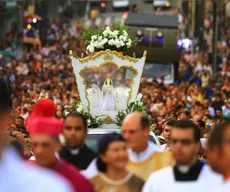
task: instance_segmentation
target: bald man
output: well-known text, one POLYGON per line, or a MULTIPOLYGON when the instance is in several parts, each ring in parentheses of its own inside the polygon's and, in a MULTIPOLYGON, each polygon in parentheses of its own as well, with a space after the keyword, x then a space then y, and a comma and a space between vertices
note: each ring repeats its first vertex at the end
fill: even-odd
POLYGON ((147 180, 151 173, 160 169, 173 163, 173 159, 170 152, 163 152, 157 145, 153 143, 148 140, 150 129, 150 123, 147 117, 140 113, 131 113, 123 120, 122 127, 122 136, 126 139, 129 149, 128 148, 129 156, 130 160, 128 166, 128 170, 134 173, 142 179, 147 180))

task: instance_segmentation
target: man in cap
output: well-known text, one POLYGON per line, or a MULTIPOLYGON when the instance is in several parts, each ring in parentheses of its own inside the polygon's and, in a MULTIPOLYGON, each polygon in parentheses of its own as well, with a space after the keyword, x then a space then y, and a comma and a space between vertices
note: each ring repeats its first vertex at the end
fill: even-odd
POLYGON ((31 139, 32 147, 35 158, 35 162, 36 164, 50 169, 61 175, 71 183, 73 187, 75 192, 92 192, 93 188, 87 179, 81 175, 77 169, 70 164, 56 157, 56 153, 61 150, 61 144, 59 140, 59 135, 62 131, 64 125, 63 121, 60 120, 51 115, 54 113, 50 113, 44 116, 44 112, 42 109, 47 108, 53 108, 55 107, 54 103, 50 100, 45 99, 38 102, 34 107, 35 111, 41 111, 40 115, 37 116, 34 112, 27 122, 27 126, 28 130, 31 135, 31 139), (40 107, 41 109, 36 109, 40 107))
POLYGON ((180 192, 205 191, 209 191, 219 186, 221 180, 220 176, 212 171, 208 165, 198 160, 198 155, 200 147, 200 137, 201 135, 199 127, 191 121, 187 120, 179 120, 175 126, 171 130, 171 136, 170 140, 171 150, 174 158, 176 162, 174 166, 167 167, 163 169, 152 174, 147 181, 143 189, 143 192, 154 192, 158 191, 167 192, 175 191, 180 192), (166 184, 161 184, 163 180, 166 184))
POLYGON ((28 166, 26 165, 13 149, 4 149, 3 140, 5 131, 10 121, 10 113, 12 106, 11 97, 10 92, 5 82, 0 78, 0 139, 1 137, 0 154, 1 158, 0 161, 1 167, 0 165, 0 170, 3 174, 0 184, 0 191, 12 191, 35 192, 49 192, 53 191, 58 192, 72 192, 71 187, 61 178, 49 171, 40 168, 28 166))

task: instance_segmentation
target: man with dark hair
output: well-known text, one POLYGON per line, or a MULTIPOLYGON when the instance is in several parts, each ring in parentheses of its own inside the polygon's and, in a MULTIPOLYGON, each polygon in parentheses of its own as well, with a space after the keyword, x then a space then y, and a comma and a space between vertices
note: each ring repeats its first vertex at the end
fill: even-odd
POLYGON ((87 121, 86 117, 81 114, 77 113, 69 113, 65 118, 65 124, 64 128, 63 133, 65 140, 65 145, 62 149, 59 154, 60 154, 61 158, 72 164, 81 170, 85 170, 96 156, 96 154, 90 149, 85 145, 84 141, 87 135, 87 121))
POLYGON ((170 149, 169 145, 168 143, 170 139, 171 131, 172 127, 174 127, 176 125, 177 121, 175 120, 170 120, 166 122, 163 126, 163 128, 162 135, 157 138, 160 138, 162 143, 160 144, 162 144, 161 147, 164 151, 165 150, 169 151, 170 149))
POLYGON ((230 121, 226 121, 214 127, 209 136, 208 143, 208 159, 209 163, 213 170, 220 174, 224 176, 225 181, 228 181, 229 186, 228 191, 230 191, 230 121))
POLYGON ((168 152, 164 152, 155 144, 148 141, 149 134, 150 130, 150 123, 148 118, 141 113, 132 113, 125 118, 122 123, 122 134, 126 141, 129 148, 128 150, 129 156, 129 163, 127 167, 129 171, 134 173, 141 178, 145 180, 148 178, 151 173, 173 163, 172 155, 168 152))
MULTIPOLYGON (((51 172, 43 170, 42 169, 25 165, 21 158, 19 158, 17 153, 13 150, 4 150, 1 144, 0 153, 1 157, 0 161, 1 165, 0 170, 4 174, 4 178, 0 184, 1 191, 14 191, 37 192, 49 192, 53 191, 60 192, 68 192, 72 191, 70 187, 63 179, 58 177, 51 172)), ((0 138, 4 139, 5 135, 5 131, 10 121, 10 114, 12 106, 11 95, 7 86, 5 82, 0 78, 0 138)))
POLYGON ((166 192, 173 191, 207 191, 207 185, 209 189, 216 188, 220 183, 220 176, 216 174, 210 169, 208 165, 198 160, 198 155, 200 147, 200 139, 201 135, 199 127, 191 121, 187 120, 180 120, 173 128, 172 126, 170 143, 173 156, 176 162, 174 166, 168 167, 163 169, 158 172, 152 174, 149 179, 146 183, 144 187, 143 192, 147 192, 162 191, 166 192), (161 180, 165 180, 166 185, 162 185, 161 180))

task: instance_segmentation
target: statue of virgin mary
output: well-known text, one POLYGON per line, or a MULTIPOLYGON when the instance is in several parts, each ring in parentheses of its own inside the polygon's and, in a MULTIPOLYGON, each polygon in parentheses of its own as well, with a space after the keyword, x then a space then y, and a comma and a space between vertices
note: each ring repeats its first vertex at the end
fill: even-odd
POLYGON ((103 85, 102 90, 102 99, 101 103, 102 103, 101 109, 105 111, 115 111, 116 100, 114 90, 112 79, 110 78, 110 74, 107 74, 107 77, 103 85))

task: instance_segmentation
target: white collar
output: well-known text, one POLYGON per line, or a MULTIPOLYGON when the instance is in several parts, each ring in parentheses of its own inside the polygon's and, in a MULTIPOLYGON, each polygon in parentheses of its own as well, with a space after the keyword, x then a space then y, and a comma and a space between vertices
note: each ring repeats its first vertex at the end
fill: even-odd
POLYGON ((191 167, 190 165, 179 165, 181 166, 177 166, 179 171, 182 173, 184 173, 184 174, 189 172, 189 171, 191 167))
POLYGON ((131 149, 128 149, 129 156, 130 160, 137 163, 138 162, 144 161, 145 160, 153 154, 153 153, 158 152, 162 152, 163 150, 157 145, 151 142, 148 142, 148 144, 147 149, 142 152, 138 153, 137 153, 131 149))
POLYGON ((133 175, 132 173, 128 173, 123 179, 117 180, 113 180, 109 178, 104 174, 102 173, 97 174, 103 179, 101 180, 103 180, 107 183, 111 185, 115 185, 116 186, 121 185, 129 181, 130 179, 133 175))
POLYGON ((71 155, 75 155, 79 154, 79 150, 80 151, 77 147, 76 149, 71 149, 69 150, 71 154, 71 155))

